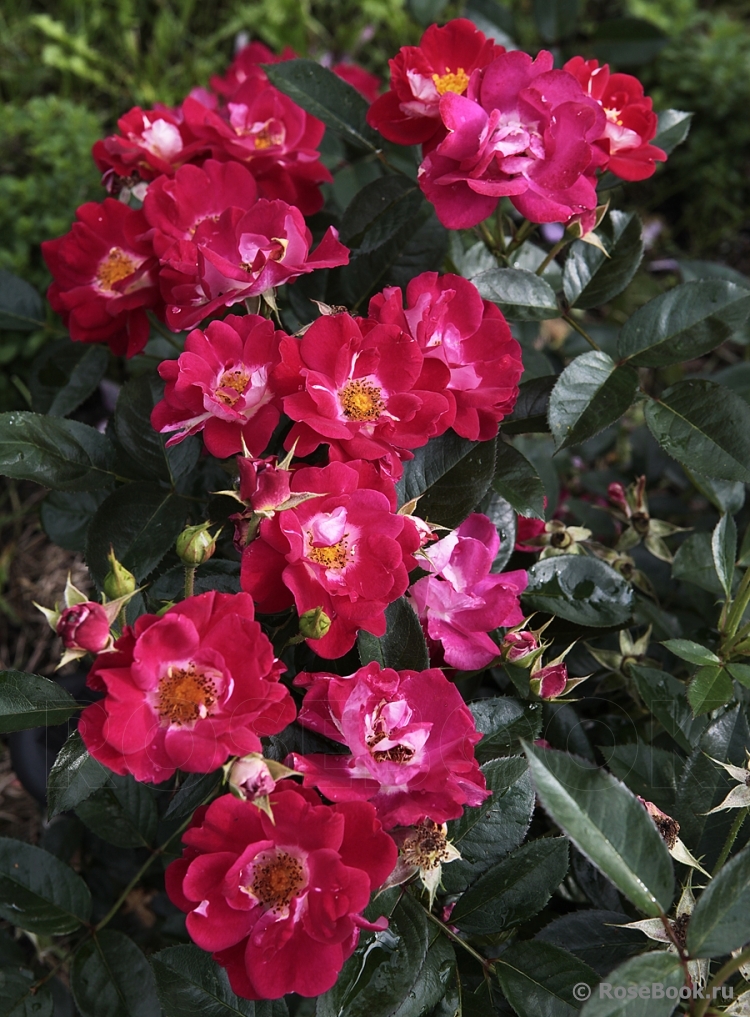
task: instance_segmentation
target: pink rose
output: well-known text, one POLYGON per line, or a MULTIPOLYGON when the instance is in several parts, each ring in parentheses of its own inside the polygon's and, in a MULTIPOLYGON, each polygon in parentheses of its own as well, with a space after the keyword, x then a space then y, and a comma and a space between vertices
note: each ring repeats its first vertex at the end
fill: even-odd
POLYGON ((568 683, 568 676, 567 667, 563 662, 542 668, 533 673, 531 677, 531 687, 541 699, 552 699, 561 696, 565 690, 568 683))
POLYGON ((104 650, 110 638, 110 621, 104 608, 96 602, 86 601, 63 609, 56 627, 57 633, 61 638, 66 649, 83 650, 94 653, 104 650))

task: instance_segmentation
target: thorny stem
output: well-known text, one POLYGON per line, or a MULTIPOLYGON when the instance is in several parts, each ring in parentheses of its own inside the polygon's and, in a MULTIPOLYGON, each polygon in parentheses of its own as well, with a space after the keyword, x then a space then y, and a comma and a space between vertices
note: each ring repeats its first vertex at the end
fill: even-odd
POLYGON ((472 957, 479 962, 485 971, 495 972, 494 966, 488 959, 484 957, 475 950, 451 929, 448 925, 443 922, 423 905, 424 911, 428 918, 435 924, 451 939, 463 947, 472 957))
POLYGON ((684 945, 680 943, 675 934, 671 922, 664 912, 660 912, 659 917, 670 940, 676 950, 685 975, 685 984, 692 989, 692 980, 688 965, 688 960, 685 954, 684 945))
POLYGON ((597 351, 602 350, 595 341, 575 319, 574 317, 568 314, 561 315, 565 321, 586 340, 593 349, 597 351))
POLYGON ((196 568, 192 566, 185 566, 185 576, 184 591, 186 599, 194 595, 195 577, 196 568))
POLYGON ((714 877, 725 863, 728 857, 732 847, 747 816, 750 811, 750 807, 745 807, 738 811, 716 864, 713 873, 714 877))
POLYGON ((709 983, 704 993, 704 998, 693 1002, 697 1004, 692 1011, 695 1017, 704 1017, 711 1003, 714 989, 719 987, 742 966, 750 960, 750 947, 746 947, 738 956, 731 959, 721 968, 709 983))

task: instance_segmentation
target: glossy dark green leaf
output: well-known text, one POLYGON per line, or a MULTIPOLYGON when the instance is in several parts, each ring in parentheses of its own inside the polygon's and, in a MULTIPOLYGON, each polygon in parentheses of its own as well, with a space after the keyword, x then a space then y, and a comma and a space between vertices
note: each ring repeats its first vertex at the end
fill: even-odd
POLYGON ((598 21, 587 43, 587 47, 602 63, 609 62, 619 69, 649 63, 667 44, 668 38, 661 29, 649 21, 633 17, 620 17, 598 21))
POLYGON ((566 950, 551 944, 535 940, 513 943, 496 961, 497 976, 505 996, 519 1017, 577 1017, 580 1006, 579 997, 574 994, 574 987, 582 985, 595 986, 600 979, 594 970, 566 950))
POLYGON ((197 807, 206 802, 221 785, 222 770, 217 770, 212 773, 206 774, 199 774, 191 773, 186 776, 171 800, 164 817, 179 820, 185 819, 193 813, 197 807))
POLYGON ((691 583, 709 592, 718 596, 722 595, 723 590, 715 569, 711 545, 711 535, 705 532, 693 533, 681 544, 676 553, 672 565, 672 578, 691 583))
POLYGON ((0 329, 18 331, 34 331, 45 326, 45 317, 42 299, 38 292, 25 280, 5 270, 0 270, 0 329))
POLYGON ((40 511, 41 522, 45 532, 52 542, 69 551, 84 552, 87 533, 91 521, 106 495, 106 490, 70 492, 51 491, 42 503, 40 511))
POLYGON ((535 940, 550 943, 569 951, 600 974, 605 975, 623 961, 623 957, 642 952, 644 945, 643 934, 635 930, 622 927, 628 917, 621 912, 596 909, 581 908, 554 920, 547 925, 536 935, 535 940))
POLYGON ((645 954, 629 959, 606 977, 606 992, 603 982, 581 1009, 581 1017, 670 1017, 677 1005, 676 996, 667 996, 683 987, 685 977, 680 960, 676 955, 662 951, 645 954), (663 991, 655 997, 651 988, 658 984, 663 991), (649 989, 647 997, 639 994, 643 986, 649 989), (621 995, 625 989, 624 998, 618 998, 618 990, 621 995), (634 995, 633 988, 638 991, 634 995))
POLYGON ((638 691, 646 706, 675 741, 688 753, 693 750, 706 726, 706 720, 694 718, 687 700, 687 691, 684 684, 666 672, 653 668, 631 665, 628 670, 635 680, 638 691))
POLYGON ((360 943, 359 948, 345 965, 334 987, 318 999, 315 1017, 421 1017, 442 998, 455 961, 452 949, 441 933, 429 924, 423 908, 409 893, 401 897, 390 918, 388 929, 360 943))
POLYGON ((747 944, 750 939, 750 847, 746 847, 723 866, 701 895, 692 914, 688 929, 686 946, 692 957, 709 958, 723 956, 747 944))
POLYGON ((618 366, 605 352, 592 350, 575 358, 560 375, 550 397, 549 408, 549 425, 558 449, 582 442, 598 433, 619 419, 632 403, 638 384, 638 372, 627 366, 618 366))
POLYGON ((706 665, 699 668, 688 686, 687 697, 695 717, 702 714, 709 713, 727 703, 733 696, 734 689, 731 676, 726 669, 715 665, 706 665))
POLYGON ((532 272, 520 269, 498 269, 482 271, 472 279, 482 297, 495 303, 509 320, 524 321, 533 321, 559 317, 560 311, 554 292, 549 283, 532 272))
POLYGON ((188 510, 188 502, 152 483, 132 483, 113 492, 100 507, 89 528, 86 555, 87 563, 96 582, 100 587, 110 567, 107 557, 111 544, 119 561, 136 576, 138 583, 146 578, 174 545, 176 538, 184 527, 188 510))
POLYGON ((282 1017, 286 1010, 283 1000, 257 1003, 236 996, 230 986, 226 971, 213 960, 210 955, 192 945, 173 946, 163 950, 151 957, 158 995, 165 1017, 282 1017))
POLYGON ((663 641, 662 645, 679 658, 698 665, 719 664, 721 659, 712 651, 700 644, 691 640, 683 639, 671 639, 663 641))
POLYGON ((341 242, 364 253, 374 250, 395 236, 403 226, 404 219, 411 218, 420 207, 424 198, 417 185, 406 177, 396 176, 385 176, 372 181, 358 192, 344 213, 339 232, 341 242))
POLYGON ((114 421, 114 431, 125 459, 120 466, 120 474, 140 480, 152 480, 168 482, 170 478, 163 437, 151 426, 150 416, 154 403, 150 376, 142 375, 127 382, 120 391, 115 410, 114 421))
POLYGON ((575 34, 579 10, 578 0, 533 0, 532 10, 535 24, 540 35, 545 43, 559 42, 575 34))
POLYGON ((545 432, 549 431, 548 420, 548 411, 550 396, 556 382, 556 377, 550 376, 531 379, 522 383, 519 387, 519 395, 512 414, 503 421, 502 430, 506 435, 545 432))
POLYGON ((525 748, 535 786, 544 808, 584 855, 638 908, 650 917, 657 917, 661 910, 668 911, 673 899, 674 878, 671 860, 665 844, 648 814, 636 797, 617 779, 585 760, 560 752, 538 748, 526 744, 525 748))
POLYGON ((559 555, 539 561, 529 569, 529 582, 523 598, 526 609, 553 614, 583 626, 606 627, 625 624, 633 612, 633 590, 620 574, 599 559, 580 555, 559 555))
POLYGON ((684 466, 712 478, 734 481, 750 482, 750 407, 742 398, 726 388, 706 380, 694 380, 680 381, 662 394, 661 400, 653 400, 647 404, 645 412, 648 427, 662 448, 684 466))
POLYGON ((49 819, 58 814, 73 809, 105 784, 110 776, 110 771, 89 754, 79 733, 75 731, 68 738, 56 758, 48 779, 47 796, 49 819))
POLYGON ((50 726, 63 723, 77 712, 79 708, 73 698, 57 683, 41 676, 13 670, 0 671, 0 733, 22 730, 42 726, 50 726))
POLYGON ((382 138, 366 122, 368 103, 357 90, 315 61, 306 59, 297 59, 263 66, 271 83, 309 113, 322 121, 356 147, 370 151, 376 151, 382 147, 382 138))
POLYGON ((54 1001, 48 985, 44 984, 35 988, 32 994, 30 990, 38 980, 31 971, 17 967, 2 967, 0 971, 0 1013, 5 1017, 54 1017, 54 1001))
POLYGON ((477 935, 492 935, 518 924, 542 910, 567 873, 569 862, 568 841, 564 838, 540 838, 523 845, 487 870, 463 893, 451 915, 451 922, 465 933, 477 935))
POLYGON ((673 812, 677 783, 684 765, 684 759, 677 752, 661 749, 640 740, 632 743, 599 747, 608 768, 636 794, 648 800, 653 800, 658 807, 669 814, 673 812))
POLYGON ((638 309, 620 329, 617 348, 619 356, 634 366, 653 367, 666 366, 697 358, 712 350, 734 334, 744 323, 750 313, 750 291, 731 282, 720 280, 702 280, 683 283, 660 295, 638 309))
POLYGON ((418 514, 426 520, 450 528, 455 528, 473 511, 488 492, 496 471, 496 439, 477 443, 460 462, 455 465, 429 488, 419 502, 418 514))
POLYGON ((500 546, 491 567, 491 572, 496 573, 502 571, 513 553, 517 529, 517 515, 511 504, 491 489, 476 509, 486 515, 496 527, 500 540, 500 546))
POLYGON ((711 541, 712 555, 716 571, 725 594, 729 596, 731 592, 735 563, 737 556, 737 531, 735 521, 731 515, 724 513, 713 531, 711 541))
POLYGON ((131 938, 121 933, 105 929, 81 947, 76 954, 71 973, 71 986, 77 1007, 83 1017, 161 1017, 154 974, 142 952, 131 938))
POLYGON ((502 857, 521 843, 529 827, 534 806, 534 792, 526 761, 521 757, 508 757, 487 762, 481 769, 492 795, 479 807, 465 808, 462 817, 449 823, 448 838, 461 853, 461 858, 443 867, 442 874, 443 885, 447 893, 460 893, 502 857))
POLYGON ((570 305, 587 309, 601 306, 625 289, 635 274, 643 256, 642 223, 636 214, 611 210, 596 232, 606 249, 607 254, 597 246, 579 241, 572 244, 565 262, 563 273, 563 285, 566 299, 570 305))
POLYGON ((658 122, 657 133, 652 143, 663 150, 669 155, 674 149, 685 141, 690 130, 693 113, 671 109, 658 113, 658 122))
POLYGON ((726 669, 732 677, 745 687, 750 689, 750 665, 738 663, 731 663, 726 666, 726 669))
POLYGON ((519 747, 521 739, 533 740, 538 737, 542 723, 542 711, 540 703, 523 703, 509 696, 499 696, 493 698, 479 700, 469 705, 477 728, 482 737, 475 749, 476 758, 481 762, 496 759, 500 756, 506 756, 519 747))
POLYGON ((74 411, 95 391, 109 364, 110 354, 106 346, 92 344, 72 343, 68 340, 62 340, 45 346, 33 365, 29 383, 32 400, 32 408, 36 412, 63 417, 74 411))
POLYGON ((449 232, 438 219, 431 206, 427 204, 419 209, 413 221, 413 229, 410 223, 407 239, 397 255, 393 257, 384 280, 384 284, 399 286, 405 289, 415 276, 428 271, 440 271, 448 249, 449 232))
POLYGON ((716 262, 700 260, 689 260, 679 259, 677 263, 684 282, 703 279, 722 279, 727 280, 745 288, 750 288, 750 277, 720 262, 716 262))
POLYGON ((0 841, 0 916, 24 930, 41 935, 63 934, 72 932, 89 919, 91 912, 91 895, 84 881, 67 865, 45 850, 14 839, 2 837, 0 841))
POLYGON ((0 414, 0 475, 22 480, 30 480, 55 490, 68 491, 92 490, 111 485, 114 481, 115 451, 109 439, 94 428, 76 421, 49 417, 26 411, 15 411, 0 414))
POLYGON ((414 450, 414 458, 404 463, 404 473, 397 485, 399 505, 403 505, 415 498, 419 498, 433 485, 470 453, 477 443, 460 437, 454 431, 450 430, 444 434, 430 441, 424 446, 414 450))
POLYGON ((158 817, 155 801, 152 794, 145 785, 136 781, 131 775, 121 776, 112 773, 107 783, 80 802, 76 808, 76 814, 91 830, 108 843, 124 848, 151 846, 156 832, 158 817))
POLYGON ((413 608, 405 597, 401 597, 386 607, 386 634, 379 638, 363 630, 358 634, 357 645, 362 665, 375 661, 382 667, 402 670, 406 669, 420 671, 429 668, 429 661, 425 639, 420 622, 413 608))
POLYGON ((544 487, 535 468, 524 455, 508 443, 501 440, 497 444, 495 474, 492 483, 493 489, 513 507, 521 515, 544 519, 544 487))

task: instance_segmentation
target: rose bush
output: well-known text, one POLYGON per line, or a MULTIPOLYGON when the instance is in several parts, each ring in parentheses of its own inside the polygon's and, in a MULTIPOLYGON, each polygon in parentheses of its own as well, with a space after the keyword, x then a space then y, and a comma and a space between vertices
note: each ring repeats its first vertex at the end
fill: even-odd
MULTIPOLYGON (((62 970, 82 1017, 248 1013, 272 1000, 274 1015, 335 1014, 543 1013, 563 1017, 579 1009, 581 988, 609 979, 620 1017, 635 1015, 625 988, 647 982, 703 1017, 722 988, 747 987, 746 845, 750 579, 744 484, 750 481, 750 420, 742 362, 750 283, 723 265, 642 263, 645 233, 618 181, 646 181, 687 133, 687 114, 656 113, 637 78, 570 51, 571 38, 539 22, 548 50, 500 46, 465 17, 428 29, 391 59, 390 87, 348 60, 326 67, 250 42, 226 71, 173 106, 134 107, 93 150, 107 191, 81 207, 69 233, 42 245, 53 280, 47 297, 71 339, 44 351, 34 370, 28 411, 0 415, 0 470, 52 489, 40 512, 47 531, 86 559, 92 590, 67 585, 57 606, 40 605, 69 662, 85 663, 86 688, 73 699, 62 683, 14 669, 0 675, 2 731, 77 720, 51 771, 41 848, 5 837, 0 844, 0 917, 29 934, 22 948, 1 931, 0 993, 9 1014, 68 1012, 62 970), (117 405, 96 427, 75 415, 106 374, 117 405)), ((8 307, 0 287, 0 314, 24 319, 24 291, 8 307)))

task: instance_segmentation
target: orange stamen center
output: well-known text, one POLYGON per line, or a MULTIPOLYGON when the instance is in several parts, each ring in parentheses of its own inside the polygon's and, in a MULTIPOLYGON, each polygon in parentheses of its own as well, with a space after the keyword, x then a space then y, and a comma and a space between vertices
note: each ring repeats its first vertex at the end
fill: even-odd
POLYGON ((441 96, 447 92, 455 93, 460 95, 464 93, 469 83, 469 77, 465 72, 463 68, 459 67, 455 73, 449 72, 443 75, 432 74, 432 79, 435 85, 437 92, 441 96))
POLYGON ((292 900, 299 895, 306 882, 301 863, 285 851, 280 851, 265 863, 254 867, 253 881, 250 889, 261 904, 273 911, 280 911, 288 908, 292 900))
POLYGON ((115 284, 131 275, 138 268, 138 263, 117 247, 112 247, 107 256, 99 265, 96 274, 97 281, 101 289, 113 293, 115 284))
POLYGON ((186 668, 169 667, 166 674, 159 682, 157 710, 162 720, 179 726, 191 723, 208 715, 217 700, 217 691, 212 679, 202 672, 191 662, 186 668))
POLYGON ((246 389, 250 378, 249 372, 242 368, 235 368, 234 370, 226 371, 221 377, 215 393, 215 398, 226 405, 233 406, 246 389))
POLYGON ((350 380, 338 394, 343 413, 350 420, 358 422, 373 422, 378 420, 385 407, 379 387, 366 380, 350 380))
MULTIPOLYGON (((335 544, 326 546, 317 547, 311 546, 307 553, 308 559, 326 568, 341 569, 347 564, 347 544, 345 538, 335 544)), ((310 533, 310 539, 313 539, 310 533)))

